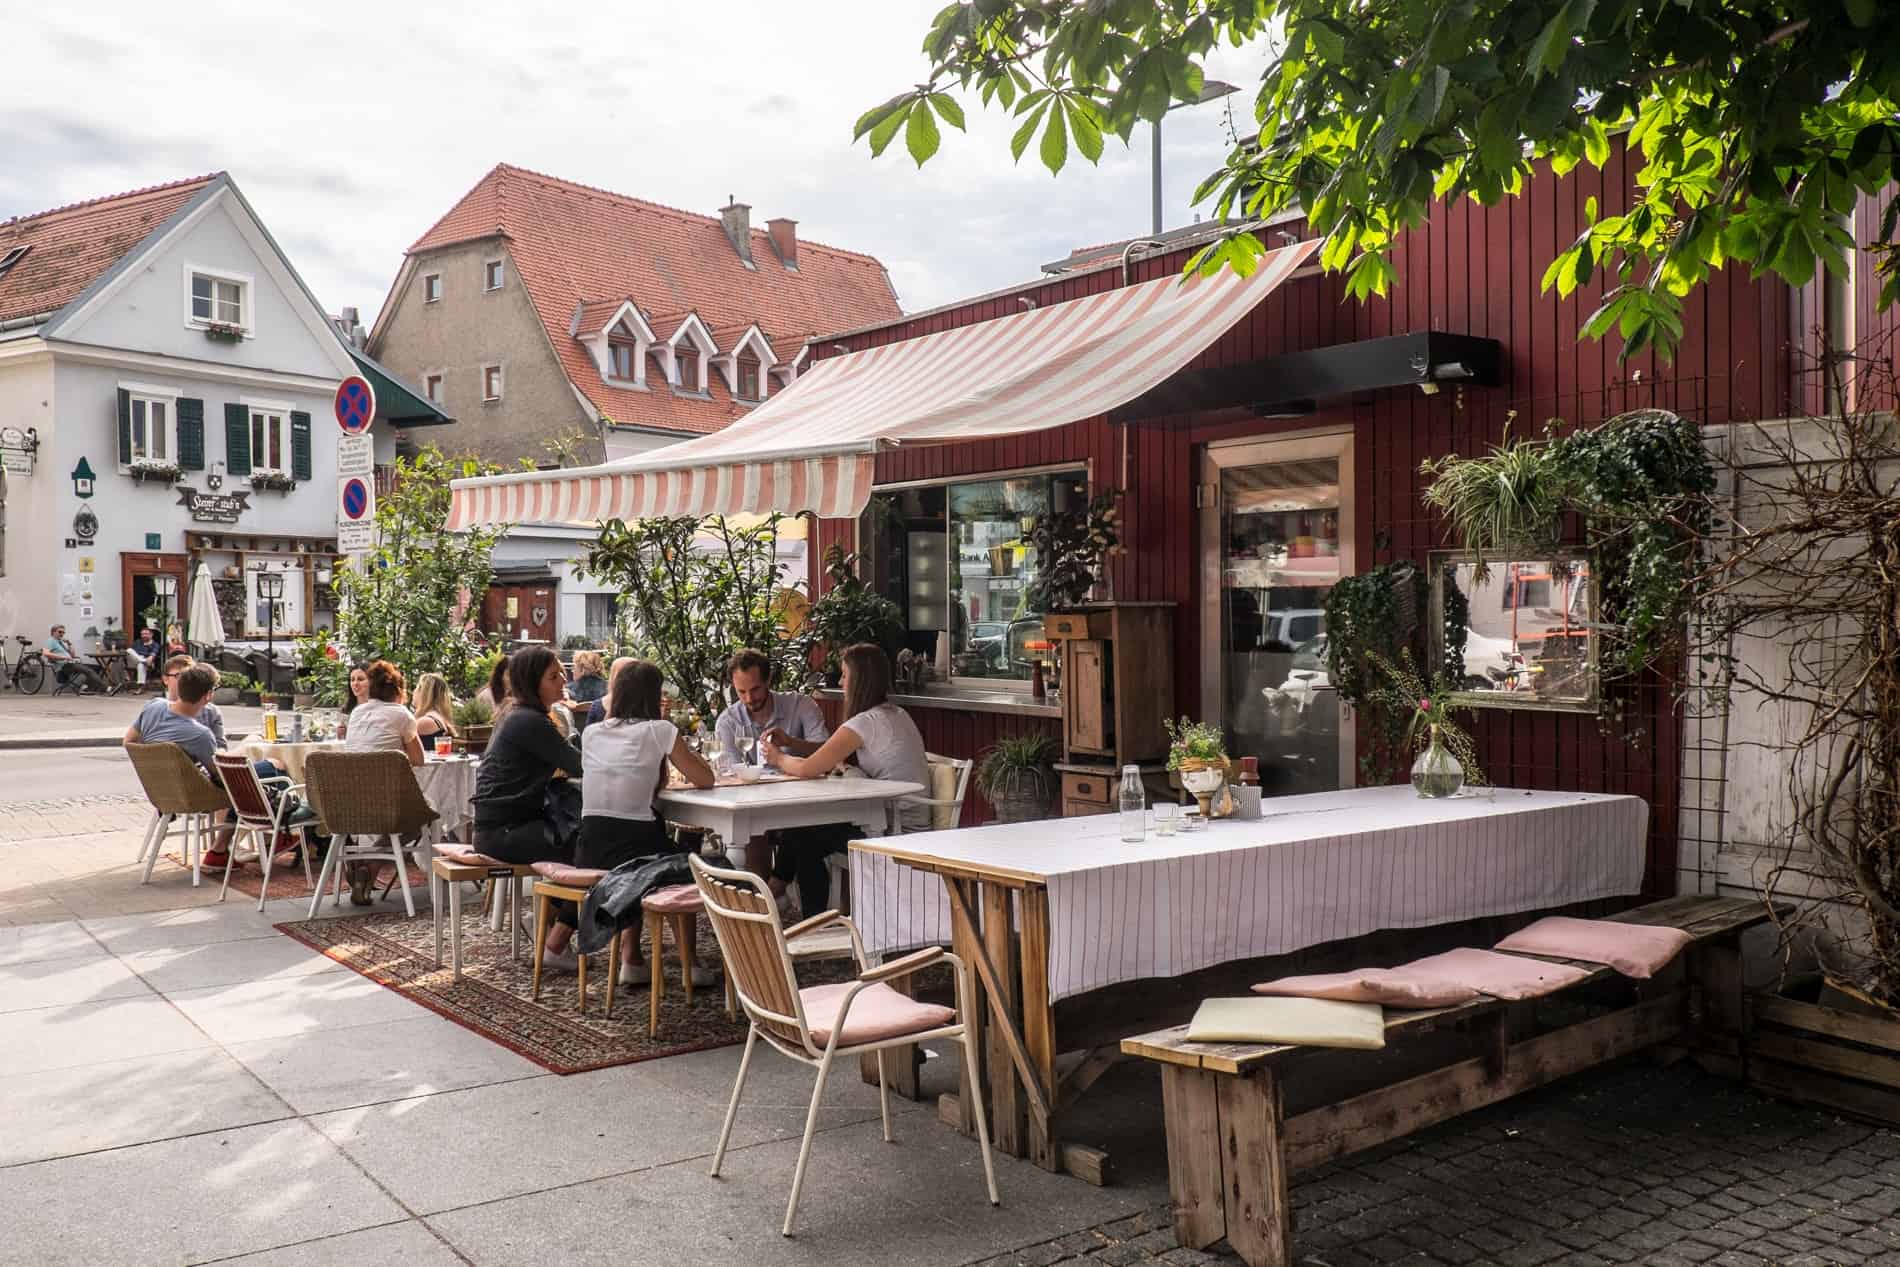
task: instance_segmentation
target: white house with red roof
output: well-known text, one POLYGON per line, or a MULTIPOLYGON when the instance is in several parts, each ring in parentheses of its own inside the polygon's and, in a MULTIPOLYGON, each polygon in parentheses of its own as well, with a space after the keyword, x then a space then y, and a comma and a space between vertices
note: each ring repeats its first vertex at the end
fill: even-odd
MULTIPOLYGON (((369 336, 368 353, 413 383, 458 421, 428 435, 450 453, 470 452, 501 465, 584 466, 721 430, 792 381, 807 361, 807 345, 822 333, 887 321, 901 314, 887 271, 872 256, 798 239, 796 222, 777 218, 755 229, 747 206, 732 201, 716 215, 700 215, 500 163, 410 247, 369 336)), ((612 629, 615 597, 579 574, 570 561, 591 534, 568 527, 522 525, 500 545, 483 623, 522 638, 605 637, 612 629)), ((786 561, 803 575, 803 542, 786 561)))
POLYGON ((269 636, 273 611, 258 602, 257 575, 273 570, 287 582, 274 611, 277 642, 322 623, 335 539, 337 485, 334 392, 357 366, 321 307, 228 174, 216 173, 0 221, 0 447, 5 451, 4 535, 0 537, 0 634, 42 638, 58 622, 84 647, 113 629, 137 629, 141 613, 161 601, 181 621, 199 561, 217 578, 227 635, 235 641, 269 636))

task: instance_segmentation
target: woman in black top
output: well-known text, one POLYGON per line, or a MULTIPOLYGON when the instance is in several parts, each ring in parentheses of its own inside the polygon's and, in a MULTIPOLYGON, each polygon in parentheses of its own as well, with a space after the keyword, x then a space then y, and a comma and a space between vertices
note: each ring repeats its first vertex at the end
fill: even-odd
POLYGON ((508 698, 518 705, 537 700, 540 706, 509 707, 496 726, 480 765, 474 798, 473 847, 483 854, 510 863, 571 860, 570 843, 560 839, 546 815, 547 786, 558 770, 577 779, 582 773, 581 756, 550 720, 547 710, 564 695, 565 676, 557 657, 545 647, 529 647, 516 652, 508 661, 508 698))

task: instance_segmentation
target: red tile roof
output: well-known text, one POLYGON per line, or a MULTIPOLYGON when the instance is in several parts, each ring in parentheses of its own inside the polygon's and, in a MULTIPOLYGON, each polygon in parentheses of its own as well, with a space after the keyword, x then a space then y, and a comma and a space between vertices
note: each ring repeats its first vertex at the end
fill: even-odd
POLYGON ((0 259, 21 245, 31 249, 0 278, 0 321, 55 312, 67 305, 219 174, 215 173, 69 205, 0 222, 0 259))
POLYGON ((572 382, 609 418, 619 423, 699 433, 718 431, 748 408, 730 399, 718 375, 711 375, 712 400, 679 398, 657 381, 645 392, 608 385, 584 345, 571 333, 577 305, 584 304, 582 333, 597 314, 604 320, 623 297, 634 299, 664 342, 690 309, 714 329, 758 324, 782 359, 791 360, 806 339, 828 331, 893 320, 901 313, 882 263, 866 254, 800 241, 797 272, 783 268, 764 228, 751 230, 754 269, 744 266, 717 216, 698 215, 499 163, 409 249, 410 256, 498 234, 508 240, 516 269, 572 382))

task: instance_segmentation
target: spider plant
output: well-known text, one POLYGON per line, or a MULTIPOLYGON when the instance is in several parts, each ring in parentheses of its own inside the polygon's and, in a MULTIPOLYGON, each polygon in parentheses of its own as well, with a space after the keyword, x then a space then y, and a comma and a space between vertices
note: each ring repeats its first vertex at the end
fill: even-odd
POLYGON ((1553 461, 1549 442, 1507 438, 1483 458, 1449 457, 1422 462, 1421 474, 1431 479, 1422 496, 1427 505, 1444 512, 1455 535, 1470 552, 1481 576, 1485 574, 1483 552, 1554 546, 1559 535, 1565 502, 1565 480, 1553 461))

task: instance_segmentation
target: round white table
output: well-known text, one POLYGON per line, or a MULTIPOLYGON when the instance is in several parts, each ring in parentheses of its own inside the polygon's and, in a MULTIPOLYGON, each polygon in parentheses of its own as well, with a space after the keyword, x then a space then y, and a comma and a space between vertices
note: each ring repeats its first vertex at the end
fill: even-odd
POLYGON ((467 828, 472 820, 471 800, 474 794, 479 759, 467 756, 438 758, 431 754, 415 771, 419 787, 430 805, 440 816, 431 827, 432 839, 439 840, 447 833, 453 833, 458 840, 467 840, 467 828))
POLYGON ((341 750, 342 740, 308 741, 299 743, 285 742, 272 743, 257 739, 244 741, 242 751, 251 761, 272 760, 283 766, 293 782, 300 784, 304 782, 305 759, 312 751, 341 750))

